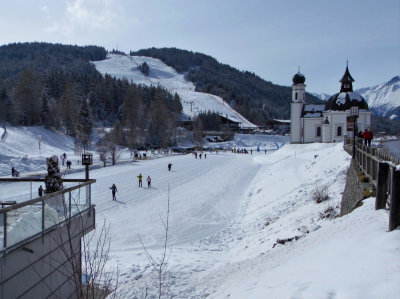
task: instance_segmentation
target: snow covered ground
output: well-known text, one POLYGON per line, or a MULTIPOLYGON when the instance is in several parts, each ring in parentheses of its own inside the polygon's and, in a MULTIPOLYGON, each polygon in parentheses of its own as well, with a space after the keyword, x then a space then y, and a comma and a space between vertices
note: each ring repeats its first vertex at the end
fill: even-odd
POLYGON ((113 54, 109 54, 106 60, 100 61, 94 61, 93 63, 98 71, 103 74, 108 74, 118 79, 126 79, 130 82, 137 84, 141 84, 149 86, 161 86, 169 90, 172 94, 177 93, 181 98, 183 109, 183 113, 193 118, 197 113, 210 111, 222 114, 232 120, 241 122, 243 127, 256 127, 254 125, 233 109, 220 97, 205 93, 196 92, 194 84, 186 80, 183 74, 178 74, 173 68, 166 65, 161 60, 149 57, 139 56, 129 56, 113 54), (145 62, 148 64, 150 69, 149 75, 145 76, 139 69, 139 65, 145 62))
MULTIPOLYGON (((148 251, 155 259, 161 256, 165 233, 161 219, 166 219, 168 192, 170 197, 169 234, 170 254, 163 298, 396 298, 400 292, 400 229, 388 233, 388 212, 384 210, 374 211, 374 198, 367 198, 361 207, 350 214, 339 218, 323 217, 328 207, 338 211, 350 158, 340 144, 289 145, 286 137, 247 135, 241 135, 229 146, 253 148, 253 154, 234 154, 229 151, 207 152, 207 159, 197 159, 192 155, 176 155, 92 170, 90 175, 97 180, 92 189, 98 228, 105 220, 110 226, 111 247, 109 267, 118 266, 120 273, 119 298, 157 298, 156 276, 149 265, 138 237, 139 234, 148 251), (330 196, 328 201, 318 204, 312 200, 312 193, 319 187, 325 188, 330 196), (136 175, 152 176, 152 188, 138 187, 136 175), (113 203, 109 187, 114 183, 118 186, 117 201, 113 203), (284 244, 278 244, 277 239, 295 238, 284 244), (167 163, 172 163, 172 171, 168 171, 167 163), (255 150, 261 142, 260 151, 255 150)), ((53 147, 56 154, 68 147, 67 138, 53 147)), ((0 196, 7 196, 6 187, 3 183, 0 187, 0 196)), ((84 173, 71 173, 70 178, 84 178, 84 173)), ((19 140, 9 146, 17 147, 19 140)))

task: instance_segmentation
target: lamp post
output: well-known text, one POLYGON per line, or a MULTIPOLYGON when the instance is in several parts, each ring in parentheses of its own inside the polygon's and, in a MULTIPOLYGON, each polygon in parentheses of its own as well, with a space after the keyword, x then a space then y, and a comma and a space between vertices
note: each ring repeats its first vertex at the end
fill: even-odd
POLYGON ((92 153, 90 153, 84 152, 82 155, 82 165, 85 165, 85 169, 86 177, 85 175, 86 180, 89 180, 89 165, 92 165, 93 161, 93 157, 92 153))
POLYGON ((353 119, 353 136, 352 153, 352 157, 354 160, 355 156, 355 140, 357 129, 357 119, 359 115, 359 110, 358 106, 352 106, 350 109, 350 115, 353 119))

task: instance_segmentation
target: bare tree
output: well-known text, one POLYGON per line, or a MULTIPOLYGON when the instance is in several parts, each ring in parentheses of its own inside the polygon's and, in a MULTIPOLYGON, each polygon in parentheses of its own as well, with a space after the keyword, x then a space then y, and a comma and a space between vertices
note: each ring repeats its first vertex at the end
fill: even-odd
MULTIPOLYGON (((165 233, 164 238, 163 249, 160 258, 154 258, 149 252, 143 242, 139 234, 138 233, 138 237, 144 250, 146 258, 147 258, 152 268, 156 271, 157 275, 158 289, 158 298, 160 299, 164 293, 164 289, 167 271, 168 259, 172 251, 172 247, 170 247, 168 252, 168 242, 169 224, 170 202, 170 188, 168 184, 168 191, 167 212, 165 222, 160 215, 160 219, 163 225, 165 233)), ((146 291, 147 293, 147 288, 146 291)))

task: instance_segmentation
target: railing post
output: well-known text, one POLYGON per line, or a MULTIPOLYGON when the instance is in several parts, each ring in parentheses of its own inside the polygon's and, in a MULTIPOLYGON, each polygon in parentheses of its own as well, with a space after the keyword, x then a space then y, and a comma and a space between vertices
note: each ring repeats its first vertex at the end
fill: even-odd
POLYGON ((72 211, 71 196, 71 190, 69 193, 69 220, 72 216, 72 211))
POLYGON ((45 204, 44 200, 40 201, 42 202, 42 237, 44 236, 45 224, 45 204))
POLYGON ((396 227, 400 225, 400 172, 399 170, 395 170, 393 171, 392 180, 392 184, 391 189, 392 187, 391 198, 390 206, 389 219, 389 231, 393 231, 396 227))
POLYGON ((89 205, 88 203, 89 211, 88 215, 90 218, 91 214, 91 207, 90 209, 91 205, 91 184, 89 184, 86 188, 86 200, 89 200, 89 205))
POLYGON ((377 189, 375 208, 376 210, 385 208, 386 206, 386 202, 388 187, 388 179, 389 167, 388 163, 384 162, 380 162, 378 168, 377 189))
POLYGON ((3 231, 4 229, 3 234, 3 249, 6 249, 7 245, 7 212, 4 212, 3 215, 3 231))

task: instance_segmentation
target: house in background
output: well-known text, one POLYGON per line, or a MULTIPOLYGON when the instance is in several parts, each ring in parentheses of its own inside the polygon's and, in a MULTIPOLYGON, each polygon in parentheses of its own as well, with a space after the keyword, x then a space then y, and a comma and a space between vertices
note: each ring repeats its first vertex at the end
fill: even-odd
POLYGON ((363 131, 371 126, 371 112, 365 99, 360 95, 353 92, 352 84, 354 80, 350 74, 347 66, 344 74, 341 80, 341 87, 340 92, 334 95, 324 104, 306 104, 305 95, 305 76, 299 72, 293 76, 291 111, 291 122, 290 126, 291 136, 291 143, 304 143, 321 142, 326 143, 343 141, 344 137, 353 137, 353 134, 357 135, 357 131, 363 131))

